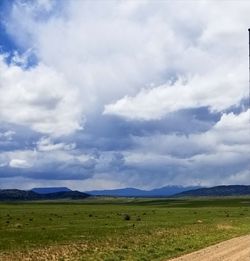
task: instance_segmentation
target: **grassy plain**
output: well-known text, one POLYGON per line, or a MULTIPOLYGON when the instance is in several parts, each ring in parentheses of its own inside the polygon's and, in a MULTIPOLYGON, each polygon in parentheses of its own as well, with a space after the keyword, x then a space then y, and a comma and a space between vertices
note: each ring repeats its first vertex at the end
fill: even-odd
POLYGON ((81 201, 56 202, 0 203, 0 260, 21 260, 28 257, 32 260, 162 260, 181 255, 236 236, 250 233, 250 198, 245 197, 241 198, 189 199, 124 199, 104 198, 89 199, 81 201))

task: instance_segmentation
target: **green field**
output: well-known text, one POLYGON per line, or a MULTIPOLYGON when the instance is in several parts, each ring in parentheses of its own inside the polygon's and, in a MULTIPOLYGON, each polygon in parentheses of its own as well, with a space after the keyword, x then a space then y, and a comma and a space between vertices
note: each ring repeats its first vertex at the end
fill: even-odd
POLYGON ((50 255, 59 260, 161 260, 180 255, 235 236, 250 233, 250 198, 196 199, 117 199, 108 198, 104 199, 89 199, 82 201, 56 202, 8 203, 0 203, 0 260, 9 257, 15 260, 34 255, 32 260, 47 260, 42 258, 46 256, 51 260, 50 255))

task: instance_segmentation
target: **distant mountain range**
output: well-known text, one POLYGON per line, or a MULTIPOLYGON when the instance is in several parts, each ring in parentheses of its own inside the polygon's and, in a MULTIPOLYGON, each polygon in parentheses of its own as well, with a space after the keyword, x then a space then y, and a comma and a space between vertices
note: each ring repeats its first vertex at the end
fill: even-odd
POLYGON ((66 199, 83 199, 87 197, 89 197, 89 195, 85 193, 77 191, 61 191, 52 193, 44 194, 40 194, 33 191, 27 191, 15 189, 6 189, 4 190, 0 190, 0 201, 24 200, 47 200, 66 199))
POLYGON ((173 195, 176 197, 188 197, 207 196, 209 197, 214 196, 237 196, 250 195, 250 186, 248 185, 230 185, 226 186, 218 186, 207 188, 201 188, 193 190, 186 191, 173 195))
POLYGON ((133 188, 129 188, 109 190, 98 190, 85 192, 73 191, 65 187, 37 188, 28 191, 15 189, 10 189, 0 190, 0 201, 31 200, 46 200, 69 199, 84 199, 90 196, 102 196, 125 197, 196 197, 205 196, 209 197, 224 196, 239 196, 250 195, 250 186, 238 185, 231 185, 227 186, 219 186, 207 188, 195 187, 196 186, 191 187, 169 186, 157 189, 149 190, 142 190, 133 188))
POLYGON ((51 193, 62 192, 66 192, 73 191, 66 187, 41 187, 39 188, 34 188, 30 190, 39 194, 46 194, 51 193))
POLYGON ((177 186, 168 186, 160 188, 151 190, 143 190, 132 188, 115 189, 111 190, 100 190, 86 191, 86 193, 95 196, 105 196, 126 197, 166 197, 174 195, 185 191, 197 189, 202 187, 194 186, 187 187, 177 186))

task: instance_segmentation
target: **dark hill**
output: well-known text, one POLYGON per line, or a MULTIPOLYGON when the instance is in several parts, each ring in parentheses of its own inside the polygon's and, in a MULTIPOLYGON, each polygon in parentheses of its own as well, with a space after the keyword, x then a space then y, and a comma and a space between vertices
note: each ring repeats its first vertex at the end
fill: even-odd
POLYGON ((0 200, 34 200, 39 199, 39 194, 36 193, 32 191, 26 191, 15 189, 8 189, 4 190, 0 190, 0 200))
POLYGON ((187 197, 206 196, 237 196, 250 195, 250 186, 244 185, 230 185, 226 186, 218 186, 207 188, 201 188, 193 190, 191 190, 179 193, 173 196, 176 197, 187 197))
POLYGON ((64 191, 52 193, 44 194, 39 194, 33 191, 28 191, 13 189, 7 189, 5 190, 0 190, 0 201, 25 200, 47 200, 66 199, 83 199, 89 196, 88 194, 77 191, 64 191))
POLYGON ((50 193, 41 195, 40 193, 40 196, 45 199, 76 199, 83 199, 87 197, 89 197, 89 195, 85 193, 77 191, 62 191, 60 192, 50 193))

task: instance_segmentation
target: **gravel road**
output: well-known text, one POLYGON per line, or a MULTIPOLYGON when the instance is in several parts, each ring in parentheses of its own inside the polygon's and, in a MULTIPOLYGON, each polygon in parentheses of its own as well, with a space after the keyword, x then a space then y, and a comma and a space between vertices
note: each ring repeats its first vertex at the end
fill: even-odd
POLYGON ((171 260, 172 261, 250 261, 250 235, 246 235, 248 236, 237 237, 209 247, 203 249, 171 260))

